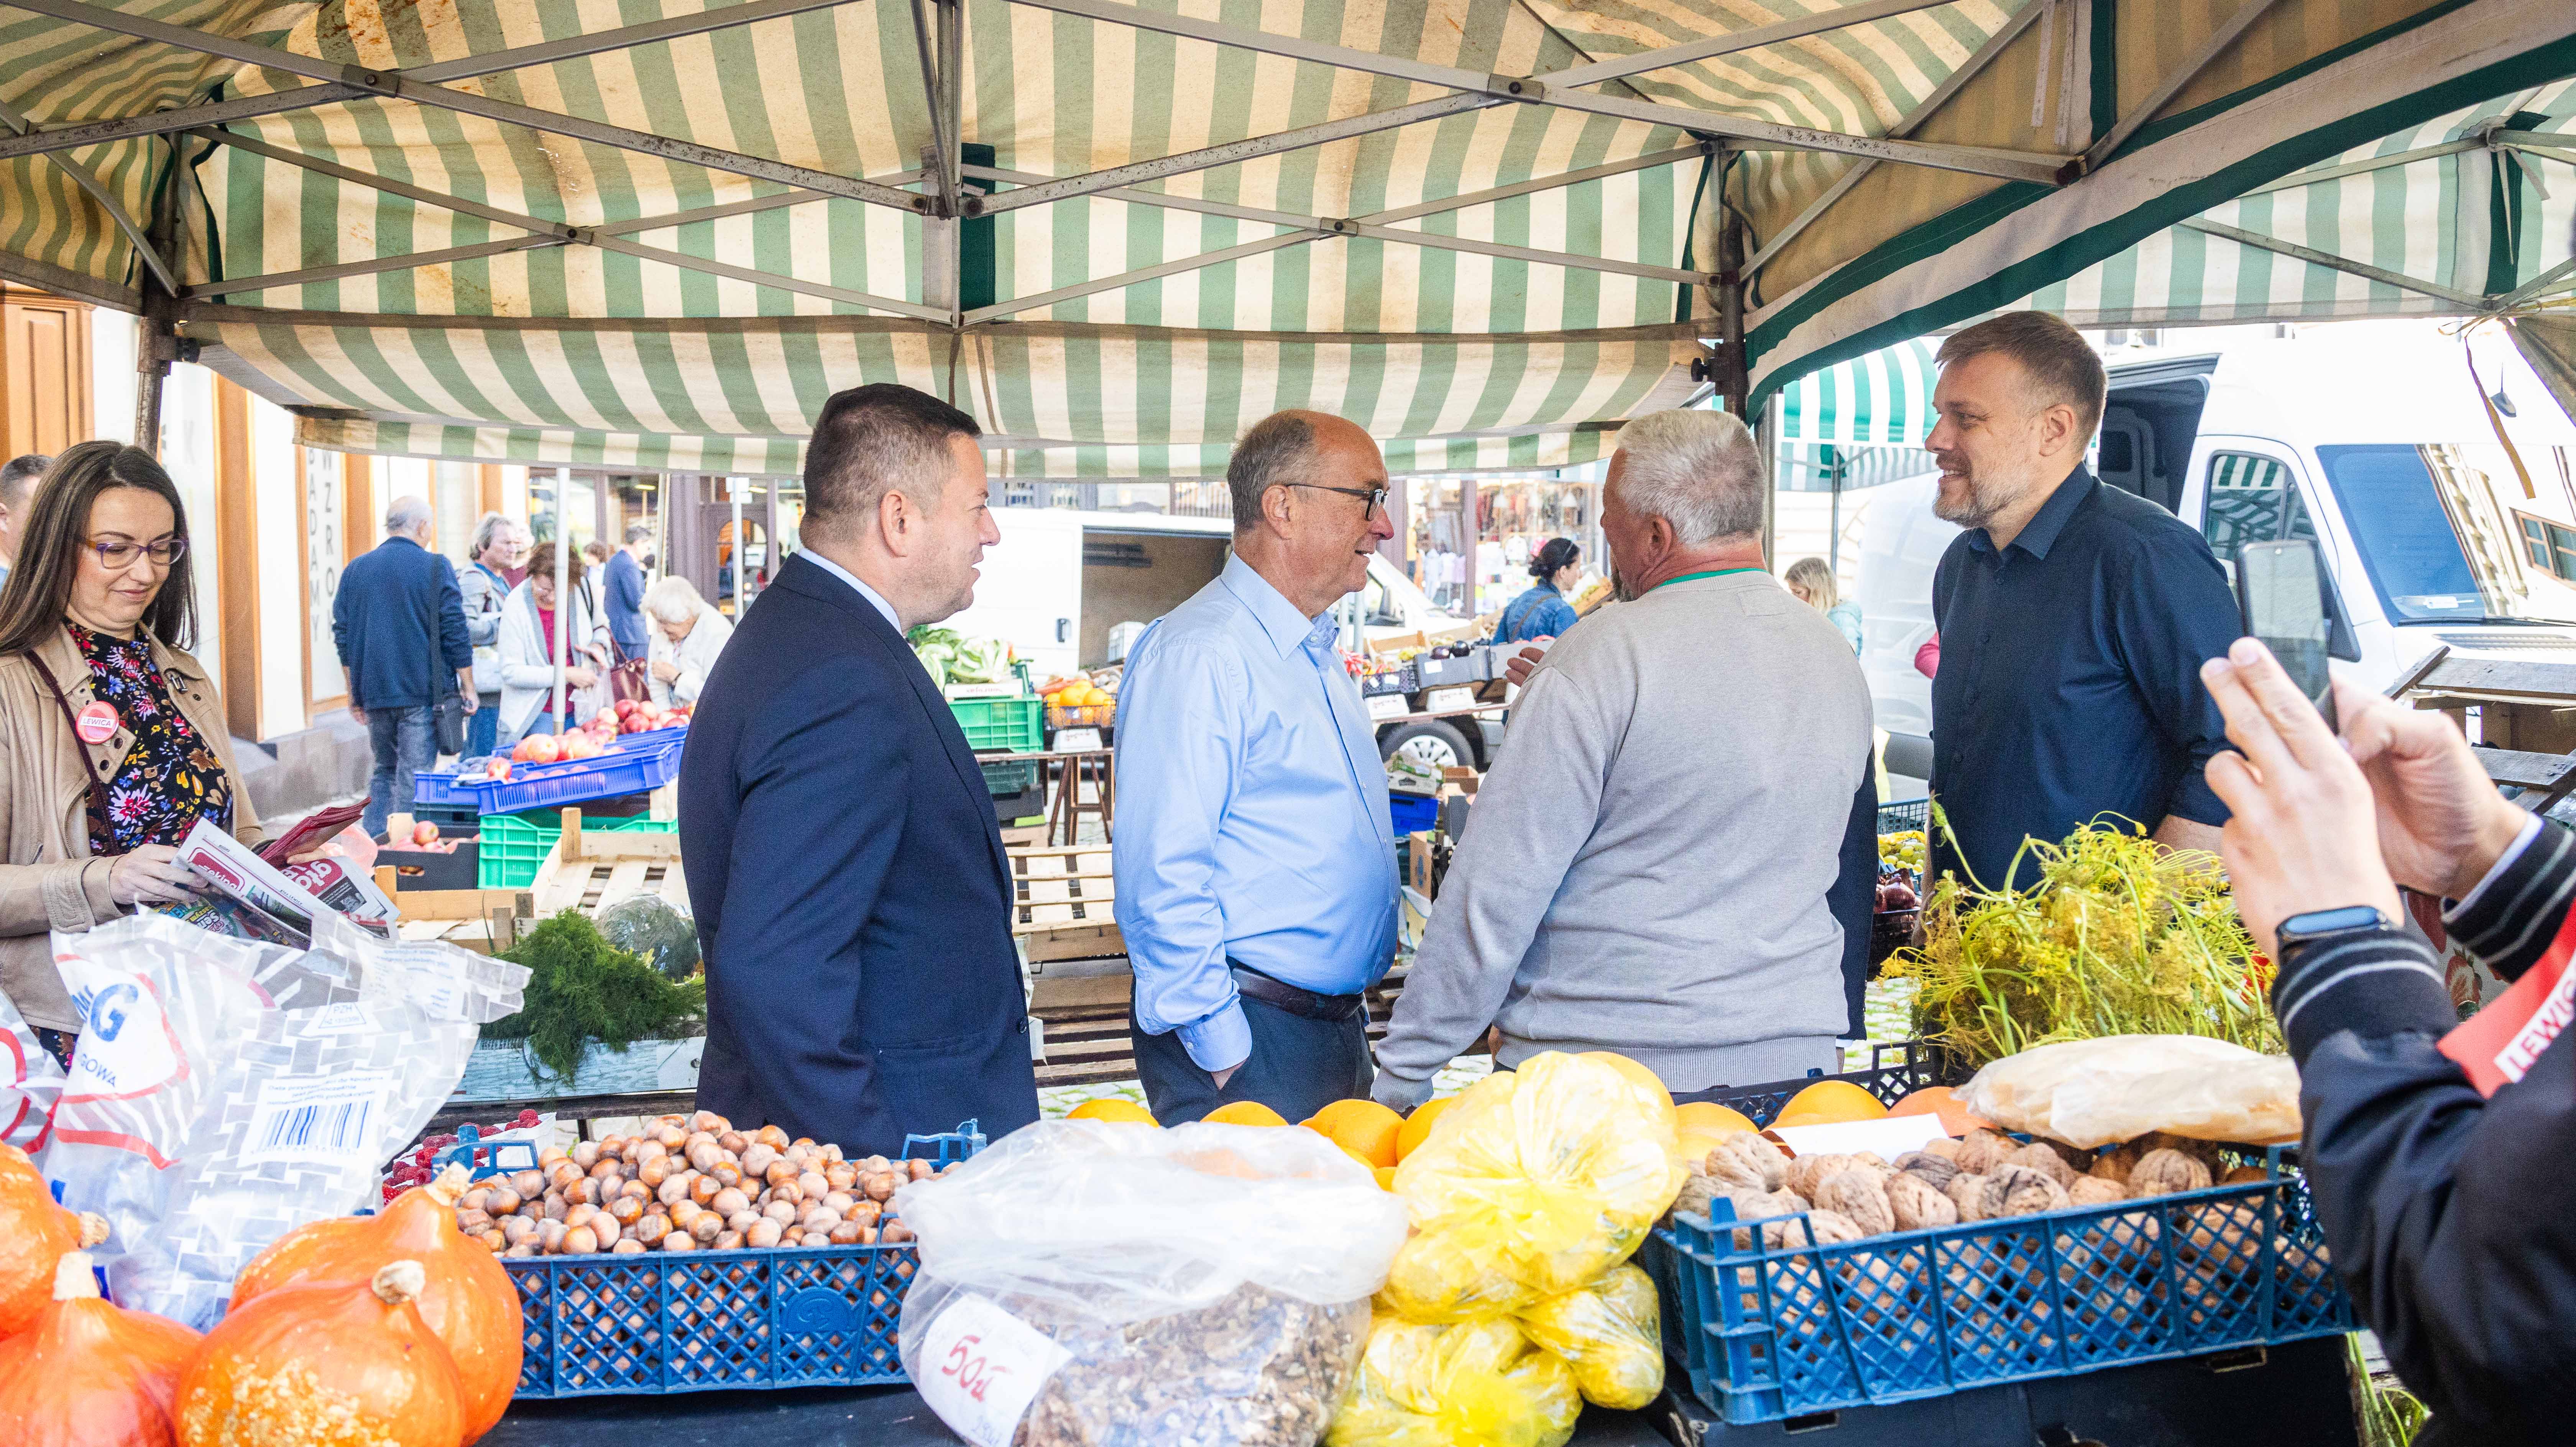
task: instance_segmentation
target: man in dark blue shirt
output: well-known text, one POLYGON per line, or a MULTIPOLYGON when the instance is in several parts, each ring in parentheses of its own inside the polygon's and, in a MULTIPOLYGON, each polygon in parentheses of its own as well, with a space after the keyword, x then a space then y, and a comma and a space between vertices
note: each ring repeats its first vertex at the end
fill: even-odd
POLYGON ((1943 652, 1933 689, 1935 759, 1931 789, 1956 837, 1933 830, 1932 870, 1960 870, 1987 889, 2033 882, 2033 868, 2011 869, 2026 838, 2055 842, 2104 813, 2135 823, 2170 847, 2214 850, 2228 811, 2202 779, 2205 760, 2226 746, 2223 720, 2198 675, 2201 661, 2223 654, 2242 630, 2229 581, 2202 535, 2153 502, 2101 483, 2082 464, 2108 390, 2102 363, 2073 327, 2043 312, 2007 313, 1950 336, 1941 347, 1936 426, 1927 441, 1942 470, 1936 514, 1963 527, 1934 576, 1934 614, 1943 652))
POLYGON ((605 615, 622 661, 646 658, 649 654, 649 641, 641 608, 645 579, 642 555, 648 550, 653 531, 649 523, 630 523, 624 531, 624 546, 609 556, 605 569, 605 615))

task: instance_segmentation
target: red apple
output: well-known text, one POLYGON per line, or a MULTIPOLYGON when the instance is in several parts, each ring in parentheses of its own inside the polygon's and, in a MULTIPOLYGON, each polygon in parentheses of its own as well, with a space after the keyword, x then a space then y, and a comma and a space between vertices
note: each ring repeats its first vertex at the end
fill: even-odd
POLYGON ((524 761, 535 764, 555 763, 562 756, 561 747, 556 737, 551 735, 535 735, 523 741, 520 747, 526 751, 524 761))
POLYGON ((439 825, 431 821, 417 821, 410 836, 416 845, 427 846, 437 841, 440 835, 439 825))
POLYGON ((613 706, 613 713, 617 719, 622 720, 639 711, 639 701, 631 699, 618 699, 613 706))

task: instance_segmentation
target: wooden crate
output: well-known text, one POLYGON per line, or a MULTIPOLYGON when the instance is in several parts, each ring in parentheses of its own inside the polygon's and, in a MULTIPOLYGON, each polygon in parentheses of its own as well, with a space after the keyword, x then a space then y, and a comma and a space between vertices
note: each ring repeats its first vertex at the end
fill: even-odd
POLYGON ((691 914, 678 834, 660 832, 583 830, 578 810, 565 809, 563 831, 540 865, 531 887, 538 918, 549 918, 571 907, 593 916, 610 906, 641 893, 659 896, 684 915, 691 914))
POLYGON ((1006 847, 1014 878, 1015 897, 1012 931, 1025 945, 1031 966, 1057 960, 1122 957, 1126 947, 1114 919, 1110 848, 1106 843, 1075 846, 1022 845, 1006 847))
POLYGON ((522 922, 532 918, 533 900, 531 892, 496 889, 395 891, 393 866, 379 866, 375 872, 377 884, 398 907, 398 936, 405 942, 444 941, 478 953, 493 954, 511 948, 517 941, 522 922))

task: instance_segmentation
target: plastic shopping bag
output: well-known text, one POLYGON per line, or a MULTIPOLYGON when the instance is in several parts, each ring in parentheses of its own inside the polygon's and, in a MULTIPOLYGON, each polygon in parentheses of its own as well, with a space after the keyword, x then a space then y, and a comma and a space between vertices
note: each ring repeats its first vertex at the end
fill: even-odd
POLYGON ((1660 1393, 1664 1379, 1659 1302, 1652 1280, 1631 1262, 1618 1267, 1587 1287, 1540 1301, 1517 1316, 1522 1328, 1536 1343, 1568 1362, 1584 1400, 1598 1406, 1631 1410, 1644 1407, 1660 1393))
POLYGON ((1028 1125, 942 1177, 902 1187, 895 1210, 919 1237, 920 1267, 902 1303, 902 1363, 926 1402, 973 1447, 1313 1447, 1345 1390, 1369 1328, 1369 1301, 1405 1232, 1404 1207, 1334 1143, 1313 1131, 1190 1123, 1171 1129, 1084 1120, 1028 1125))
POLYGON ((1986 1065, 1972 1078, 1963 1093, 1968 1111, 2006 1130, 2044 1136, 2074 1146, 2091 1149, 2160 1132, 2202 1140, 2265 1144, 2295 1141, 2301 1133, 2298 1070, 2287 1057, 2262 1055, 2229 1042, 2189 1035, 2127 1035, 2038 1046, 1986 1065))
POLYGON ((55 935, 56 957, 84 1025, 44 1166, 70 1208, 105 1214, 114 1233, 99 1255, 118 1301, 204 1328, 219 1320, 241 1265, 292 1227, 370 1205, 378 1165, 421 1130, 461 1077, 481 1024, 517 1008, 525 969, 441 945, 390 945, 328 913, 315 917, 316 948, 301 950, 222 937, 156 914, 125 918, 84 934, 55 935))
POLYGON ((1457 1321, 1512 1311, 1586 1285, 1631 1255, 1688 1179, 1669 1098, 1658 1086, 1611 1057, 1544 1052, 1476 1083, 1446 1112, 1428 1139, 1398 1166, 1393 1188, 1408 1202, 1414 1231, 1391 1268, 1385 1299, 1400 1315, 1422 1322, 1457 1321))
POLYGON ((52 1118, 67 1073, 43 1047, 6 993, 0 993, 0 1144, 15 1146, 32 1157, 40 1157, 50 1144, 52 1118))
POLYGON ((1328 1447, 1561 1447, 1571 1436, 1581 1408, 1574 1371, 1555 1355, 1538 1348, 1511 1318, 1496 1318, 1455 1325, 1420 1324, 1382 1316, 1373 1325, 1355 1384, 1336 1417, 1327 1438, 1328 1447))

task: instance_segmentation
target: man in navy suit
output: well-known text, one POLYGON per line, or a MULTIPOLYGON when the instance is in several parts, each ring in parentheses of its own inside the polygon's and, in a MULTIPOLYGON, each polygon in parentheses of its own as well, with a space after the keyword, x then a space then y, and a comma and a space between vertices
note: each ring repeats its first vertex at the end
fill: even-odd
POLYGON ((993 1138, 1038 1118, 1026 1003, 1010 929, 1012 887, 988 787, 950 708, 903 640, 908 628, 942 620, 970 604, 983 549, 999 541, 972 417, 907 386, 875 383, 834 394, 823 410, 807 452, 801 545, 745 615, 706 681, 679 777, 679 829, 709 984, 708 1032, 697 1102, 745 1127, 766 1123, 861 1154, 898 1154, 907 1134, 949 1131, 972 1118, 993 1138))

